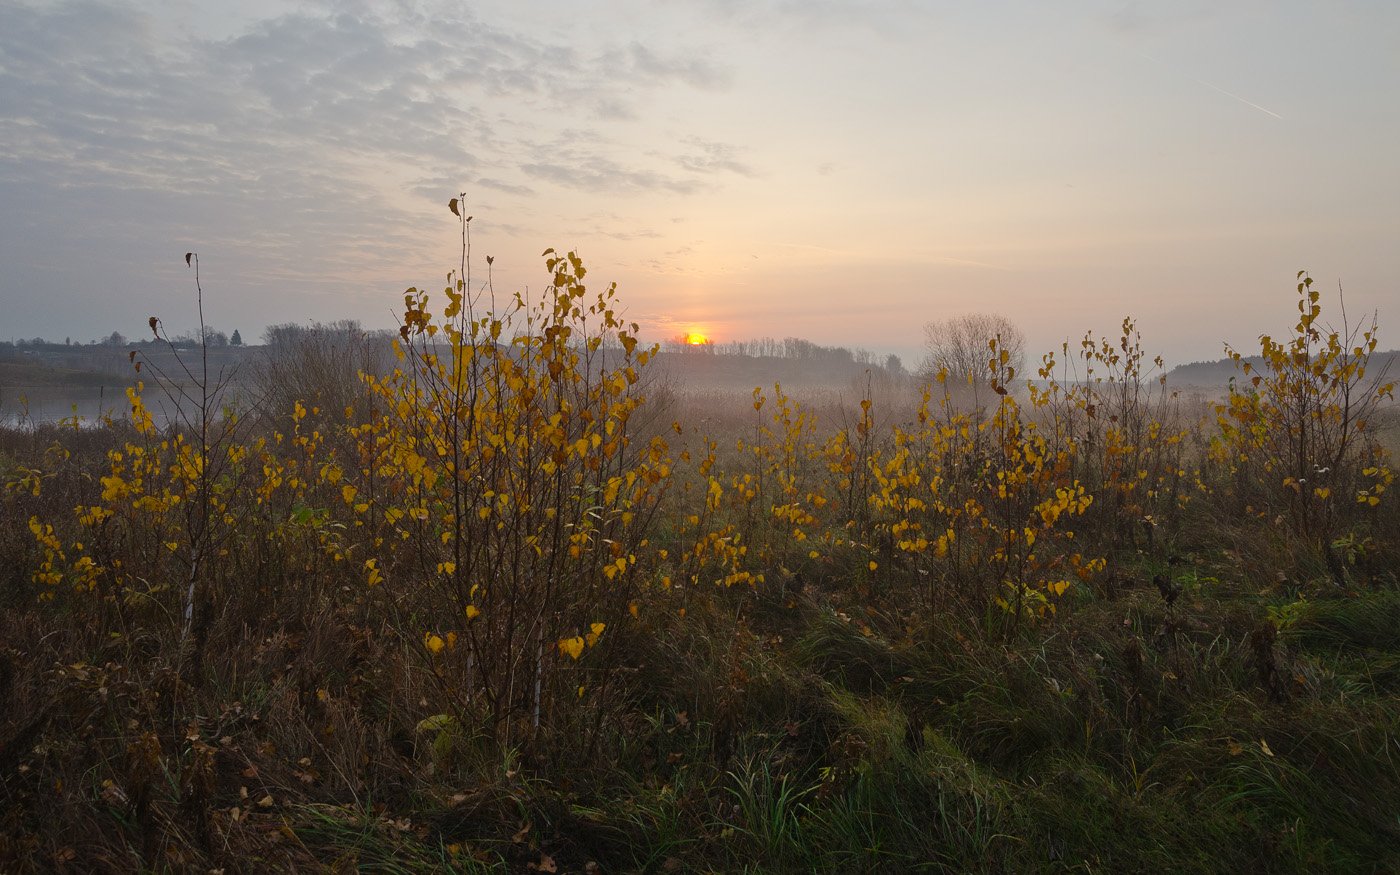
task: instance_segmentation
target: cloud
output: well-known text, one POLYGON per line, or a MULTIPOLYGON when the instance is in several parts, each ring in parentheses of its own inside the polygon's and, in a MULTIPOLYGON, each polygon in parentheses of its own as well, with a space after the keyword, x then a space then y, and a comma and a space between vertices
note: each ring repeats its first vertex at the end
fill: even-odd
POLYGON ((566 187, 591 192, 618 194, 643 191, 667 191, 680 194, 690 194, 699 188, 697 183, 647 170, 630 169, 606 157, 596 155, 565 163, 547 162, 522 164, 521 169, 532 176, 566 187))
POLYGON ((719 142, 708 141, 698 137, 687 137, 684 142, 699 149, 699 153, 679 156, 676 160, 683 168, 696 173, 710 174, 722 172, 729 172, 748 177, 756 175, 751 167, 737 159, 738 150, 735 146, 719 142))
POLYGON ((778 33, 787 34, 796 29, 813 33, 838 31, 847 36, 853 33, 867 32, 883 39, 905 39, 936 17, 929 4, 918 0, 694 0, 712 18, 728 22, 737 32, 765 34, 778 33))
POLYGON ((533 196, 536 194, 535 190, 527 186, 511 184, 502 182, 488 178, 480 178, 475 182, 478 186, 521 196, 533 196))
MULTIPOLYGON (((706 90, 724 86, 725 76, 703 58, 666 57, 636 44, 590 57, 579 50, 488 27, 462 13, 443 19, 418 10, 395 20, 356 4, 357 15, 338 3, 329 15, 294 14, 256 22, 248 31, 220 40, 161 41, 153 18, 135 9, 76 0, 45 8, 5 4, 6 27, 0 30, 0 128, 5 134, 0 153, 57 183, 182 190, 209 194, 282 197, 287 176, 361 178, 367 166, 416 168, 405 184, 471 171, 514 194, 528 189, 510 177, 515 155, 555 138, 561 125, 590 116, 616 121, 635 119, 635 89, 681 84, 706 90), (629 60, 621 71, 608 61, 619 54, 629 60)), ((627 187, 689 192, 694 186, 649 169, 623 169, 621 160, 582 154, 573 169, 557 155, 533 174, 575 186, 570 169, 586 180, 622 179, 627 187)))
POLYGON ((605 232, 605 236, 622 241, 628 241, 640 239, 657 239, 663 236, 656 231, 649 229, 643 229, 636 231, 613 231, 605 232))
POLYGON ((630 45, 627 54, 633 79, 639 74, 646 78, 663 81, 678 81, 702 90, 723 90, 732 83, 728 72, 714 65, 702 57, 676 58, 661 58, 641 44, 635 42, 630 45))
MULTIPOLYGON (((672 52, 625 41, 586 48, 484 23, 459 4, 301 3, 292 13, 238 22, 232 31, 190 21, 192 8, 72 0, 40 5, 0 0, 0 226, 6 229, 0 297, 12 301, 37 277, 41 288, 81 301, 80 265, 96 237, 127 242, 101 251, 102 269, 114 288, 141 289, 166 245, 216 247, 241 266, 246 286, 282 290, 364 288, 368 280, 436 259, 432 242, 399 230, 420 225, 424 210, 440 210, 447 197, 470 186, 523 198, 553 187, 622 197, 651 191, 684 196, 700 190, 706 174, 743 170, 728 147, 702 144, 681 160, 643 148, 644 137, 607 141, 586 128, 587 124, 644 125, 650 102, 676 88, 712 91, 730 86, 727 71, 694 49, 672 52), (52 265, 65 258, 76 266, 66 274, 52 265)), ((524 224, 495 226, 507 235, 530 236, 524 224)))
POLYGON ((617 99, 599 99, 594 106, 594 113, 596 118, 607 121, 635 121, 639 117, 634 109, 626 103, 617 99))
POLYGON ((1220 4, 1203 0, 1192 0, 1171 4, 1144 3, 1140 0, 1132 0, 1115 10, 1101 14, 1098 19, 1110 32, 1121 37, 1138 38, 1144 37, 1153 38, 1191 27, 1218 17, 1220 4))

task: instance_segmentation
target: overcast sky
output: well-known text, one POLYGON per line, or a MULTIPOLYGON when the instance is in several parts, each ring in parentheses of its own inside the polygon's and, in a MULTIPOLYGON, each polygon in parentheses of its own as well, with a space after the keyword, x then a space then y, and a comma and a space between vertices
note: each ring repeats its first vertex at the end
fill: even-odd
POLYGON ((968 312, 1001 312, 1023 326, 1037 352, 1137 317, 1148 349, 1176 362, 1219 358, 1225 341, 1247 348, 1290 324, 1296 270, 1308 269, 1332 301, 1340 282, 1352 317, 1380 308, 1383 347, 1400 347, 1400 4, 1389 2, 842 2, 838 0, 616 0, 612 2, 245 2, 162 0, 0 3, 0 339, 141 336, 152 313, 177 332, 197 324, 187 250, 200 253, 208 321, 252 342, 269 323, 354 319, 389 328, 410 284, 439 292, 457 259, 457 228, 445 202, 466 191, 478 278, 492 254, 496 292, 539 291, 547 282, 541 250, 578 248, 594 282, 617 281, 624 306, 652 340, 696 330, 719 340, 792 336, 913 356, 925 321, 968 312))

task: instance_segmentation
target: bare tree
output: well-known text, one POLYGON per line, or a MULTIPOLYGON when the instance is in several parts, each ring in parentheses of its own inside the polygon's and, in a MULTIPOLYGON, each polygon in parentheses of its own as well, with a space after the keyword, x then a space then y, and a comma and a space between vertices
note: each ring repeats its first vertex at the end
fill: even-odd
POLYGON ((996 338, 998 350, 1006 350, 1010 357, 1007 363, 1017 374, 1022 373, 1026 342, 1023 332, 1006 317, 996 314, 975 313, 949 319, 929 322, 925 326, 924 356, 917 369, 916 376, 922 381, 934 381, 940 373, 945 372, 945 384, 953 388, 968 386, 976 388, 991 378, 989 362, 992 354, 989 342, 996 338))
POLYGON ((265 413, 272 418, 290 416, 298 400, 308 408, 318 407, 324 416, 335 415, 363 401, 366 393, 359 373, 381 374, 393 341, 387 332, 365 330, 356 320, 340 320, 327 324, 317 323, 307 326, 291 323, 269 325, 262 335, 263 345, 262 356, 254 366, 253 377, 265 413))

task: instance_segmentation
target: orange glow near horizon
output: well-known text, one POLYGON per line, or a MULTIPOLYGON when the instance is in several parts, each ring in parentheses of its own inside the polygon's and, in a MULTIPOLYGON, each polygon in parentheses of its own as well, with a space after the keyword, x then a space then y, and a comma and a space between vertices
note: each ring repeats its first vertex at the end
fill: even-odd
POLYGON ((696 333, 689 333, 686 337, 686 343, 690 345, 702 345, 707 343, 710 341, 704 335, 696 333))

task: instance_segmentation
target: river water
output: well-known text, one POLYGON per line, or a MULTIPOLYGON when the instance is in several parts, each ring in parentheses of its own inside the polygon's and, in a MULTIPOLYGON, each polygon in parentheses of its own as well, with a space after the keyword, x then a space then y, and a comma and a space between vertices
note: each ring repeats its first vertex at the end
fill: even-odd
MULTIPOLYGON (((44 424, 71 423, 76 416, 80 428, 101 426, 108 417, 119 422, 128 419, 131 411, 125 384, 101 387, 83 388, 31 389, 21 394, 10 389, 0 396, 0 428, 31 428, 44 424)), ((157 427, 163 427, 173 421, 181 421, 180 406, 191 420, 197 418, 198 402, 181 401, 179 408, 164 392, 147 387, 143 400, 157 427)), ((217 400, 210 405, 216 419, 220 414, 220 405, 217 400)))

